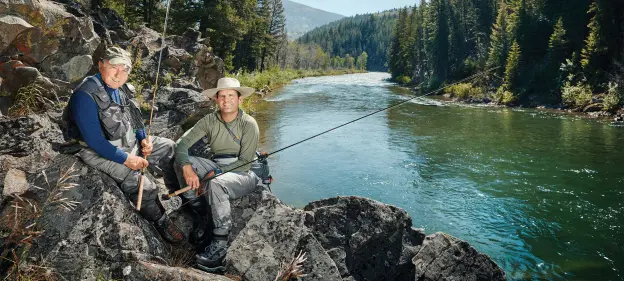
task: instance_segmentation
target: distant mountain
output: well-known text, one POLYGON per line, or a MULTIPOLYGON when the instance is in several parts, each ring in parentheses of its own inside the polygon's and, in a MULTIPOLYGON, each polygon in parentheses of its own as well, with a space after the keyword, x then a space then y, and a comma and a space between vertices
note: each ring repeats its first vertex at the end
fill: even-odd
POLYGON ((297 39, 298 43, 309 44, 314 44, 319 46, 327 53, 331 56, 339 56, 344 57, 348 54, 353 57, 359 56, 362 52, 366 52, 368 56, 367 65, 367 70, 372 71, 387 71, 387 55, 390 45, 395 24, 398 16, 399 9, 394 9, 378 13, 358 15, 342 19, 316 28, 306 33, 297 39))
POLYGON ((286 18, 286 28, 289 39, 295 39, 307 32, 315 28, 340 19, 344 18, 345 16, 339 14, 333 13, 318 9, 295 2, 287 0, 283 0, 283 4, 286 18))

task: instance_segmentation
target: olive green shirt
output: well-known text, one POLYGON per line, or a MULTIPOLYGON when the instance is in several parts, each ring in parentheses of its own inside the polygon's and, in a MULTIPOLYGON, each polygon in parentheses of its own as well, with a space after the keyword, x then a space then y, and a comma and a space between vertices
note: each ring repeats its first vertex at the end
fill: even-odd
POLYGON ((235 141, 233 136, 228 131, 222 118, 219 110, 204 117, 193 127, 189 130, 177 141, 176 152, 176 161, 183 166, 188 164, 192 164, 189 159, 188 151, 190 147, 203 137, 207 137, 211 152, 216 155, 223 154, 229 154, 238 155, 238 160, 229 165, 221 167, 224 172, 234 168, 232 171, 247 171, 252 167, 250 162, 255 159, 258 146, 259 132, 259 128, 255 119, 240 109, 239 110, 237 117, 226 125, 240 140, 240 145, 235 141), (242 164, 249 163, 246 165, 242 164))

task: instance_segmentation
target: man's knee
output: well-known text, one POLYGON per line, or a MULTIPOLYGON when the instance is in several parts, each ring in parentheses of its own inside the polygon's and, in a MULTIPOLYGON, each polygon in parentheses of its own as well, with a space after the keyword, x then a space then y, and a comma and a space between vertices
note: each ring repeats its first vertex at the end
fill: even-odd
POLYGON ((153 142, 154 148, 157 148, 167 152, 174 153, 175 147, 176 145, 174 141, 170 139, 161 137, 154 137, 153 142))
POLYGON ((138 194, 138 191, 140 183, 141 177, 143 177, 143 193, 145 198, 145 194, 154 191, 157 193, 158 189, 157 185, 154 183, 147 177, 133 171, 129 173, 121 184, 121 188, 124 193, 129 194, 138 194))
POLYGON ((227 188, 222 183, 218 181, 218 178, 214 178, 216 179, 211 180, 207 190, 206 193, 207 198, 210 205, 214 204, 215 203, 223 202, 229 200, 229 195, 227 191, 227 188))

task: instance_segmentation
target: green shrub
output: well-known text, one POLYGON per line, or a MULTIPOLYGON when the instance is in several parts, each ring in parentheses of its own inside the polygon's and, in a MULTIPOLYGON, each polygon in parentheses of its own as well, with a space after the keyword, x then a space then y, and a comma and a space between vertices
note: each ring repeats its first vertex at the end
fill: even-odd
POLYGON ((470 83, 459 83, 446 88, 444 91, 446 93, 453 97, 457 98, 461 100, 476 99, 484 99, 485 95, 483 88, 479 87, 475 87, 470 83))
POLYGON ((619 87, 617 83, 610 82, 608 85, 608 91, 603 101, 603 110, 608 111, 615 111, 619 106, 621 102, 621 95, 619 87))
POLYGON ((403 84, 405 85, 410 83, 411 82, 411 78, 407 76, 403 75, 404 76, 397 77, 397 81, 399 84, 403 84))
POLYGON ((579 109, 584 107, 590 104, 592 100, 592 92, 591 88, 587 85, 580 83, 574 86, 567 82, 562 89, 562 100, 565 104, 574 109, 579 109))
POLYGON ((501 85, 493 96, 493 101, 494 101, 499 104, 507 105, 511 105, 513 103, 517 100, 517 98, 513 93, 513 92, 506 90, 501 85))

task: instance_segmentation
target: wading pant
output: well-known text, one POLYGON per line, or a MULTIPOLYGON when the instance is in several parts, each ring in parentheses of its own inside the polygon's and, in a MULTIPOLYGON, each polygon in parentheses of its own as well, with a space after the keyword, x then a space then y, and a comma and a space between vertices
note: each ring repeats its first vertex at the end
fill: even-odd
MULTIPOLYGON (((124 165, 106 159, 101 157, 94 151, 88 148, 84 148, 79 153, 79 157, 88 165, 106 174, 111 177, 119 184, 122 191, 135 205, 137 201, 138 197, 139 180, 141 176, 140 171, 134 171, 124 165)), ((178 183, 174 168, 174 156, 175 142, 166 138, 154 137, 149 137, 152 141, 153 147, 152 153, 147 158, 151 168, 152 169, 162 174, 165 184, 170 190, 175 190, 179 189, 178 183)), ((158 187, 146 175, 143 180, 143 189, 142 206, 140 212, 143 217, 150 221, 156 221, 164 214, 157 201, 158 199, 158 187)))
MULTIPOLYGON (((206 197, 210 206, 215 229, 212 231, 216 235, 228 235, 232 225, 230 200, 236 199, 246 195, 254 191, 260 179, 251 171, 245 172, 228 172, 217 177, 211 180, 206 184, 201 185, 199 193, 203 193, 206 197)), ((198 157, 190 156, 190 160, 194 170, 201 181, 208 173, 217 167, 216 163, 208 159, 198 157)), ((183 176, 182 167, 177 166, 176 171, 180 182, 180 186, 187 186, 183 176)), ((195 190, 190 190, 182 194, 185 198, 192 201, 196 198, 196 194, 195 190)), ((237 159, 215 159, 219 165, 226 165, 231 163, 237 159)))

